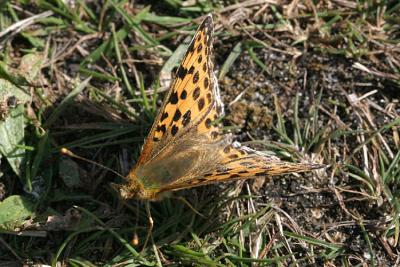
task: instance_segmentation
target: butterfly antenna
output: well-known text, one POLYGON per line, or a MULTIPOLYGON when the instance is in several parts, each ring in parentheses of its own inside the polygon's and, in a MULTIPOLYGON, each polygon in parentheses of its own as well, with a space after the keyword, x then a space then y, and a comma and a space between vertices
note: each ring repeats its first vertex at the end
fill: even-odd
POLYGON ((60 151, 61 153, 70 157, 75 158, 80 160, 85 161, 92 164, 102 168, 109 171, 122 178, 125 180, 127 178, 125 177, 119 173, 101 164, 85 158, 77 155, 73 153, 73 152, 68 149, 64 147, 60 149, 60 151))

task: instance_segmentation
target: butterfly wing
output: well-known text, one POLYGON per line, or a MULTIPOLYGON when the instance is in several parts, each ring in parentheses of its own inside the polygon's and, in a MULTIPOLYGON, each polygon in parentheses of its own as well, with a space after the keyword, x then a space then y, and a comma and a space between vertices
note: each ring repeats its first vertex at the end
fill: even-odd
POLYGON ((208 15, 201 24, 196 32, 180 65, 176 72, 175 79, 172 83, 171 87, 165 98, 162 106, 147 138, 137 165, 141 165, 158 155, 164 148, 184 134, 196 124, 196 134, 207 134, 212 139, 218 139, 219 135, 218 130, 212 122, 223 114, 223 106, 220 100, 219 92, 216 78, 213 72, 213 66, 211 61, 211 57, 213 26, 212 16, 208 15))
POLYGON ((187 188, 220 182, 249 179, 259 177, 269 177, 283 174, 304 172, 324 167, 326 165, 307 163, 294 163, 282 161, 278 158, 273 156, 268 156, 245 146, 241 146, 237 141, 235 143, 227 145, 223 148, 220 151, 218 160, 212 169, 207 169, 204 172, 185 177, 173 183, 161 188, 160 192, 172 191, 187 188))

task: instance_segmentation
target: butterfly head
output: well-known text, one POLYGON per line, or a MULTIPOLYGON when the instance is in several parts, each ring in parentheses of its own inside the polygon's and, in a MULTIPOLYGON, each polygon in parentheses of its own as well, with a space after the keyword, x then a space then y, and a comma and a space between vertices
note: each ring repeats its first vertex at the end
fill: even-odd
POLYGON ((120 194, 123 199, 131 199, 150 200, 157 200, 158 198, 158 190, 153 190, 145 189, 143 185, 138 181, 134 174, 130 173, 127 178, 128 182, 127 184, 123 185, 117 185, 118 188, 117 188, 120 194))

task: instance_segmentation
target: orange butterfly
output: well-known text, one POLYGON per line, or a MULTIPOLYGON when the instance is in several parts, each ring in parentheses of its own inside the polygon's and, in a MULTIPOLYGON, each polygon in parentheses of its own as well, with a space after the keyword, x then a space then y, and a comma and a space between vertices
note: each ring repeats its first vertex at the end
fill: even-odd
POLYGON ((136 164, 131 170, 127 177, 128 183, 120 188, 121 195, 125 198, 134 198, 146 200, 158 200, 163 193, 219 182, 230 181, 288 173, 309 171, 325 166, 318 164, 305 164, 284 162, 275 157, 268 156, 232 141, 231 134, 222 134, 220 129, 214 124, 215 120, 222 116, 224 112, 219 92, 218 83, 213 71, 213 65, 211 61, 213 26, 212 16, 208 15, 197 30, 177 71, 175 78, 146 140, 141 154, 136 164))

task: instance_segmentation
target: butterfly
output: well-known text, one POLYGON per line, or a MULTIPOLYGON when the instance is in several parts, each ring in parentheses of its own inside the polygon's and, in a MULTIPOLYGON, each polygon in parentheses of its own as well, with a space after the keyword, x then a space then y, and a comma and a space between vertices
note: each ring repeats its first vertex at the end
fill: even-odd
POLYGON ((127 184, 120 187, 121 196, 125 198, 133 198, 145 200, 158 200, 168 192, 220 182, 231 181, 261 177, 267 177, 280 174, 303 172, 323 167, 324 165, 308 163, 293 163, 282 161, 278 157, 270 156, 241 145, 237 142, 233 142, 231 134, 224 134, 215 122, 224 114, 224 107, 221 101, 218 85, 211 60, 212 55, 213 23, 212 16, 208 14, 197 30, 176 73, 175 78, 171 85, 148 136, 145 141, 141 154, 136 164, 127 175, 127 184))

